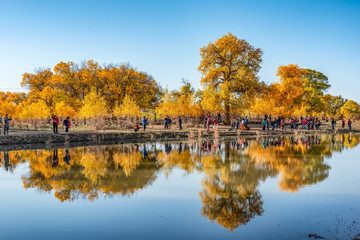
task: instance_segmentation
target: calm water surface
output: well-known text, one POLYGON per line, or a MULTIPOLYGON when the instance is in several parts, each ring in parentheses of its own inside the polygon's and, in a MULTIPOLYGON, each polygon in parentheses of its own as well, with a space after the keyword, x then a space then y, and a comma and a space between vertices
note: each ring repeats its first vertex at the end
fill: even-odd
POLYGON ((323 135, 319 136, 280 137, 253 139, 203 140, 121 145, 96 146, 59 149, 4 151, 0 153, 0 239, 309 239, 309 234, 316 234, 327 239, 353 239, 360 231, 360 158, 359 135, 323 135))

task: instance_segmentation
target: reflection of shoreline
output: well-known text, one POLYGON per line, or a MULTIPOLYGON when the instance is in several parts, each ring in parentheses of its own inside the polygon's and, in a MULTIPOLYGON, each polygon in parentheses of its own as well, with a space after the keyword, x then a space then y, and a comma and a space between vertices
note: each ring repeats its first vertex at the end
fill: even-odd
POLYGON ((202 190, 199 194, 202 202, 202 215, 220 224, 231 231, 239 226, 244 225, 253 218, 263 213, 261 194, 257 188, 261 182, 281 174, 279 185, 280 191, 298 192, 302 187, 322 181, 328 177, 330 168, 324 161, 327 157, 331 157, 332 153, 356 146, 360 139, 358 135, 322 136, 296 136, 261 138, 257 139, 235 138, 228 141, 210 140, 206 139, 197 141, 173 142, 84 147, 48 150, 33 150, 11 151, 6 155, 0 155, 0 159, 7 158, 7 164, 15 168, 19 163, 29 161, 30 174, 22 177, 25 188, 37 188, 43 191, 55 191, 55 197, 62 201, 72 201, 82 197, 92 201, 102 196, 112 197, 118 195, 129 196, 155 182, 159 171, 165 172, 165 176, 169 176, 174 168, 179 168, 188 174, 197 171, 203 173, 202 190))
MULTIPOLYGON (((164 132, 160 131, 148 132, 141 132, 133 133, 129 132, 125 133, 107 132, 103 133, 95 132, 79 132, 64 134, 59 134, 37 133, 31 132, 30 134, 20 135, 14 135, 4 136, 0 138, 0 151, 31 150, 49 148, 58 148, 106 145, 110 145, 157 142, 176 141, 180 139, 187 141, 198 137, 199 131, 193 131, 168 131, 164 132)), ((349 134, 341 128, 339 133, 333 133, 330 131, 322 131, 316 132, 304 130, 295 131, 283 131, 279 132, 275 131, 261 131, 253 130, 240 132, 240 134, 234 131, 219 131, 215 134, 214 132, 201 131, 201 137, 206 138, 213 139, 215 135, 222 138, 231 138, 239 136, 249 139, 248 140, 260 137, 291 136, 304 135, 302 136, 323 135, 332 135, 336 136, 349 134)), ((360 130, 354 130, 352 134, 358 134, 360 130)))

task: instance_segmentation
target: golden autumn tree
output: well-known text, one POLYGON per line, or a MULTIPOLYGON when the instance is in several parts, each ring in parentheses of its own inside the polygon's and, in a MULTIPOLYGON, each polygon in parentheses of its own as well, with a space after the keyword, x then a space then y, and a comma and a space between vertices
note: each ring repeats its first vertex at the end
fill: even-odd
POLYGON ((69 117, 73 118, 76 117, 77 114, 75 110, 64 102, 65 101, 62 101, 57 103, 56 102, 54 112, 57 116, 61 118, 65 118, 69 116, 69 117))
POLYGON ((53 70, 49 68, 36 70, 35 73, 24 73, 21 85, 29 90, 28 97, 32 103, 41 100, 45 102, 50 109, 54 110, 56 104, 63 101, 70 107, 78 112, 84 104, 85 97, 93 91, 102 96, 106 103, 106 109, 108 113, 112 112, 117 102, 122 102, 125 96, 128 95, 138 104, 141 109, 149 109, 154 110, 157 106, 162 94, 162 89, 158 83, 153 78, 153 77, 145 72, 137 70, 128 64, 117 65, 109 64, 103 67, 93 60, 79 64, 72 62, 60 62, 54 66, 53 70))
POLYGON ((192 116, 199 115, 201 111, 199 106, 196 101, 195 90, 192 86, 190 82, 188 80, 182 79, 182 85, 180 91, 173 91, 172 93, 177 102, 178 110, 179 111, 178 115, 183 116, 188 116, 186 117, 192 116))
POLYGON ((29 90, 28 97, 30 101, 44 100, 48 107, 51 107, 53 102, 52 97, 53 96, 47 96, 49 95, 44 93, 46 92, 50 92, 48 91, 51 90, 46 88, 51 85, 52 81, 53 72, 49 69, 39 69, 32 73, 24 73, 22 79, 21 86, 24 87, 29 90), (44 97, 46 94, 46 100, 44 97))
POLYGON ((358 118, 360 113, 360 105, 356 102, 352 100, 347 100, 344 105, 341 107, 340 111, 341 115, 342 115, 347 118, 358 118))
POLYGON ((15 92, 15 93, 10 92, 6 92, 0 91, 0 116, 4 116, 6 114, 14 118, 18 118, 20 113, 21 113, 23 106, 23 105, 27 103, 27 95, 24 93, 19 93, 15 92))
POLYGON ((1 101, 0 104, 0 115, 3 116, 6 114, 7 114, 12 117, 18 117, 22 110, 23 106, 22 104, 17 104, 17 105, 12 102, 8 101, 1 101))
POLYGON ((85 98, 83 102, 83 105, 80 110, 79 114, 80 116, 85 118, 100 117, 105 116, 108 114, 106 106, 106 102, 104 98, 99 94, 95 92, 97 91, 91 91, 85 98))
POLYGON ((163 117, 168 116, 177 116, 180 114, 177 102, 176 93, 174 92, 169 92, 168 89, 165 89, 163 96, 160 102, 158 107, 156 108, 156 112, 161 116, 163 117))
POLYGON ((304 95, 304 78, 306 75, 307 71, 301 68, 295 64, 290 64, 286 66, 280 66, 278 69, 277 74, 280 78, 280 83, 274 83, 272 88, 272 92, 270 93, 274 100, 275 104, 276 114, 286 117, 289 117, 295 115, 305 115, 306 111, 304 103, 302 100, 304 95))
POLYGON ((246 41, 238 38, 230 33, 212 43, 212 42, 200 49, 201 61, 198 69, 202 74, 201 84, 206 88, 208 87, 218 89, 222 86, 222 90, 225 94, 221 100, 224 105, 226 123, 229 123, 230 117, 231 97, 234 96, 240 97, 253 94, 258 90, 259 84, 259 80, 257 75, 262 61, 262 50, 259 48, 255 48, 246 41))
POLYGON ((118 117, 125 117, 125 115, 128 119, 132 117, 140 117, 141 115, 141 111, 138 105, 137 104, 129 95, 125 95, 125 97, 121 105, 118 106, 114 108, 113 114, 118 117))
POLYGON ((206 88, 201 92, 200 101, 200 105, 202 110, 207 113, 216 114, 223 111, 222 110, 223 108, 222 101, 219 101, 220 97, 219 93, 215 90, 217 89, 210 88, 206 88))
POLYGON ((50 111, 47 105, 44 101, 40 101, 36 102, 30 103, 27 105, 25 105, 22 109, 21 113, 19 115, 21 119, 43 119, 47 118, 50 114, 50 111))

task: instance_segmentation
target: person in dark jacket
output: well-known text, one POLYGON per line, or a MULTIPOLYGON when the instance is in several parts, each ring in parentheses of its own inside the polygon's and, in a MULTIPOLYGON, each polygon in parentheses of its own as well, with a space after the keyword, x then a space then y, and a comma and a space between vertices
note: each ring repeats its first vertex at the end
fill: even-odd
POLYGON ((9 118, 7 113, 4 119, 4 135, 9 134, 9 121, 13 120, 12 119, 11 117, 9 118))
POLYGON ((57 116, 55 115, 52 116, 53 122, 53 131, 55 134, 58 133, 58 128, 59 120, 57 116))
POLYGON ((179 125, 179 129, 182 130, 182 120, 180 116, 179 115, 178 121, 179 125))
POLYGON ((63 159, 64 163, 65 161, 67 165, 68 164, 69 166, 71 158, 69 152, 69 151, 67 148, 65 151, 65 157, 63 159))
POLYGON ((64 120, 65 132, 69 132, 69 129, 71 124, 70 117, 68 117, 64 120))

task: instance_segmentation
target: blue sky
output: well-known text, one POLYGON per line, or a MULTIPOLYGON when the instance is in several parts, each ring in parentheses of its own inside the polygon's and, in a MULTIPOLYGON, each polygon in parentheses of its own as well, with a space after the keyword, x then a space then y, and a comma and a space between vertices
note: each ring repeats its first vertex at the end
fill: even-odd
POLYGON ((199 89, 201 76, 197 69, 200 61, 199 48, 230 32, 258 47, 264 51, 262 68, 259 74, 262 80, 269 83, 279 79, 275 76, 278 65, 298 64, 302 67, 317 70, 327 75, 332 85, 329 93, 343 96, 360 102, 359 86, 360 50, 360 1, 333 1, 329 0, 295 1, 194 1, 61 1, 33 1, 0 0, 0 90, 20 88, 21 75, 25 72, 32 72, 39 67, 51 67, 61 61, 69 61, 80 62, 84 60, 93 59, 101 64, 129 62, 133 66, 150 74, 163 86, 171 89, 180 88, 182 78, 188 79, 195 87, 199 89))

